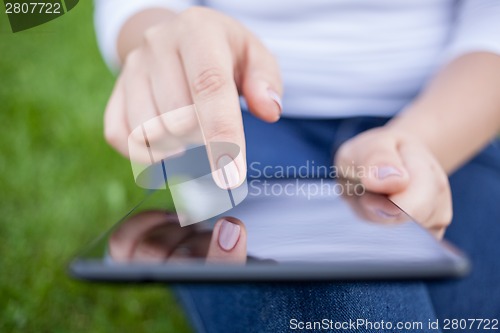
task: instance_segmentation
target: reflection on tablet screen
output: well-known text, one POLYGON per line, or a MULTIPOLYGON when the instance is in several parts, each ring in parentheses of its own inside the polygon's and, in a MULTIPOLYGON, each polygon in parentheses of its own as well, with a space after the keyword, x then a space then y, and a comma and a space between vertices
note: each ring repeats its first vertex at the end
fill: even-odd
POLYGON ((288 179, 284 180, 260 180, 249 183, 248 197, 242 203, 222 215, 200 223, 181 227, 176 213, 167 209, 168 191, 156 191, 81 256, 81 260, 100 262, 109 266, 142 264, 160 267, 170 264, 200 263, 264 265, 297 264, 336 265, 342 264, 393 267, 404 266, 425 267, 443 265, 455 254, 442 244, 384 196, 368 193, 360 194, 356 184, 342 184, 329 179, 321 180, 288 179), (222 216, 229 216, 230 221, 238 221, 241 230, 236 253, 224 253, 217 241, 222 216))

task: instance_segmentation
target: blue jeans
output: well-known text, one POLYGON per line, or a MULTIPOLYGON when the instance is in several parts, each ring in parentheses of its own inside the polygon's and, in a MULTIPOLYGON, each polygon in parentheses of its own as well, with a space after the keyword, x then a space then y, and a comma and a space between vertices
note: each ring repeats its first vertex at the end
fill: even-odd
MULTIPOLYGON (((348 332, 441 332, 427 327, 429 321, 451 319, 488 318, 500 318, 500 248, 497 244, 500 239, 500 142, 495 140, 479 154, 450 177, 454 207, 454 219, 445 237, 468 254, 473 263, 472 273, 466 278, 455 281, 433 282, 364 282, 233 284, 209 285, 181 285, 174 287, 195 329, 200 332, 291 332, 290 320, 309 321, 319 321, 325 318, 340 322, 361 318, 371 321, 389 321, 393 323, 410 321, 423 323, 423 330, 370 329, 342 330, 348 332)), ((388 118, 364 117, 330 120, 281 119, 277 124, 267 124, 256 119, 244 112, 248 165, 257 160, 262 165, 298 166, 305 165, 306 161, 314 161, 315 165, 330 165, 335 152, 344 141, 370 128, 384 125, 388 118)), ((249 166, 249 178, 256 169, 249 166)))

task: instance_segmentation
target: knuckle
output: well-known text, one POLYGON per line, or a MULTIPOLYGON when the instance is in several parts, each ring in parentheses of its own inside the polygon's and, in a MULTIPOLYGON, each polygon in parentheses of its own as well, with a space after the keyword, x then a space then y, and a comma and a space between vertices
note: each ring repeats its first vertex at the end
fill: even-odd
POLYGON ((192 83, 192 90, 194 94, 203 97, 208 97, 217 93, 222 90, 222 89, 228 81, 222 70, 218 68, 212 67, 202 71, 200 74, 198 74, 192 83))
MULTIPOLYGON (((167 22, 152 27, 146 30, 143 36, 143 40, 142 44, 140 48, 142 50, 143 56, 152 56, 160 60, 167 50, 174 45, 174 40, 171 38, 165 38, 165 36, 172 36, 171 24, 167 22)), ((143 58, 143 62, 147 62, 147 60, 143 58)))
POLYGON ((203 13, 206 10, 202 7, 198 6, 192 6, 180 13, 180 17, 187 18, 199 18, 199 15, 203 13))
POLYGON ((219 121, 215 125, 208 129, 207 134, 209 141, 232 142, 238 142, 241 140, 237 126, 223 121, 219 121))
POLYGON ((118 131, 114 128, 110 126, 106 126, 104 132, 104 136, 107 143, 113 147, 117 147, 118 145, 119 140, 120 140, 118 131))
POLYGON ((223 141, 234 141, 235 133, 234 129, 226 126, 218 126, 217 128, 213 129, 209 135, 210 136, 212 140, 223 141))
POLYGON ((200 6, 193 6, 183 11, 177 16, 179 22, 183 22, 183 24, 191 25, 195 25, 195 26, 199 25, 202 20, 203 19, 212 11, 208 9, 200 6))
POLYGON ((149 29, 144 33, 144 44, 149 47, 150 47, 154 46, 157 42, 158 35, 159 29, 154 27, 149 29))
POLYGON ((109 121, 105 121, 104 132, 104 138, 107 143, 112 147, 117 150, 121 151, 122 146, 127 144, 126 137, 124 140, 123 135, 121 128, 118 125, 114 124, 110 124, 109 121))
POLYGON ((126 57, 124 64, 124 68, 134 68, 140 65, 142 61, 142 51, 139 49, 135 49, 128 53, 126 57))

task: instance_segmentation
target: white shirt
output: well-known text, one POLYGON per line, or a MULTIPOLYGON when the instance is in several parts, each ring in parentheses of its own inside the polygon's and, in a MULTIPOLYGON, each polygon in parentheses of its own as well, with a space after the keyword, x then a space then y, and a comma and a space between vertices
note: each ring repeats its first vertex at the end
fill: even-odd
POLYGON ((104 57, 110 67, 116 68, 118 63, 116 44, 118 34, 123 23, 136 12, 153 7, 164 7, 178 12, 193 5, 208 6, 235 18, 256 34, 278 59, 284 83, 283 115, 294 117, 342 117, 364 115, 391 116, 403 109, 421 90, 425 84, 440 66, 454 58, 471 51, 487 51, 500 54, 500 0, 273 0, 95 0, 96 6, 95 22, 99 44, 104 57))

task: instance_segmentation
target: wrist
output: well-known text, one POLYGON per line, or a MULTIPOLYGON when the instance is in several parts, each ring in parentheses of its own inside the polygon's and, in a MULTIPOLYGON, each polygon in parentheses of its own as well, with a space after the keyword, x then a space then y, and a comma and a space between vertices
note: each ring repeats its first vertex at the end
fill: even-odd
POLYGON ((450 151, 443 151, 442 146, 443 141, 447 137, 446 132, 446 126, 442 126, 448 121, 438 117, 442 114, 438 112, 431 112, 429 108, 424 109, 416 103, 408 107, 386 124, 387 129, 399 135, 399 136, 420 144, 438 161, 440 166, 448 173, 455 169, 450 156, 450 151))

